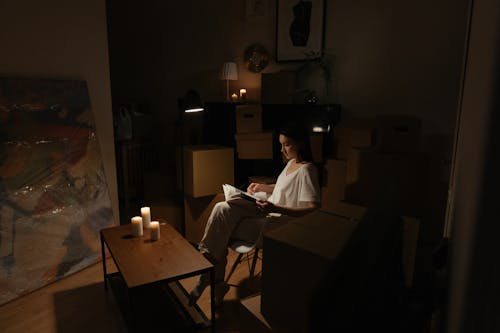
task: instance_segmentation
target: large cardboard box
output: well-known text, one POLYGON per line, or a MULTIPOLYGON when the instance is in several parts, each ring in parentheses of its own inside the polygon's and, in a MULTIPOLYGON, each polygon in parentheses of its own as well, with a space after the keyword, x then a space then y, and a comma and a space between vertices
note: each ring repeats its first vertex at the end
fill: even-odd
POLYGON ((273 328, 277 327, 284 332, 307 332, 309 302, 313 291, 317 284, 324 275, 332 261, 336 258, 348 241, 356 226, 356 222, 321 211, 317 211, 291 222, 280 228, 267 232, 264 236, 264 248, 261 304, 261 313, 273 328))
POLYGON ((182 232, 182 208, 180 204, 179 200, 167 199, 156 199, 156 200, 148 202, 151 212, 151 219, 154 221, 166 222, 175 228, 178 232, 182 232))
POLYGON ((359 220, 364 214, 367 207, 345 201, 346 178, 347 166, 347 161, 343 160, 330 159, 326 161, 324 168, 323 185, 321 188, 321 210, 329 212, 355 220, 359 220))
POLYGON ((200 197, 220 193, 222 184, 227 183, 234 184, 234 152, 233 148, 213 145, 195 145, 184 147, 184 192, 193 197, 200 197))
POLYGON ((345 197, 346 201, 365 206, 381 205, 390 206, 392 210, 402 215, 414 216, 418 217, 422 215, 427 191, 427 180, 428 158, 425 153, 381 153, 371 149, 364 149, 352 148, 347 161, 346 182, 345 197))
MULTIPOLYGON (((187 240, 195 244, 198 244, 204 234, 205 226, 213 208, 217 202, 224 201, 224 193, 216 193, 218 194, 198 198, 194 198, 188 195, 184 195, 185 224, 185 236, 187 240)), ((220 187, 220 191, 222 191, 222 187, 220 187)))
MULTIPOLYGON (((264 248, 261 305, 261 313, 273 329, 278 328, 278 331, 289 332, 308 332, 309 315, 311 298, 315 289, 347 244, 359 223, 349 219, 319 211, 293 221, 282 227, 271 231, 264 235, 264 248)), ((418 220, 403 216, 402 245, 401 257, 406 285, 411 286, 418 233, 418 220)), ((375 238, 367 242, 368 246, 373 246, 384 240, 375 238)), ((354 265, 359 265, 360 271, 364 271, 366 263, 359 262, 354 265)), ((369 252, 370 248, 363 248, 369 252)))
POLYGON ((244 105, 237 105, 235 110, 236 128, 236 133, 243 133, 262 132, 262 105, 246 104, 244 105))
POLYGON ((346 180, 346 168, 347 162, 344 160, 328 159, 324 165, 323 174, 323 183, 324 185, 321 190, 322 206, 328 206, 331 201, 337 201, 344 200, 344 195, 346 180))
POLYGON ((273 159, 273 132, 257 132, 255 133, 236 133, 235 137, 237 144, 237 153, 239 159, 273 159))
POLYGON ((262 73, 261 78, 261 99, 263 104, 289 104, 293 102, 293 99, 296 88, 296 75, 295 71, 281 71, 276 73, 262 73))
POLYGON ((343 121, 333 128, 334 134, 334 144, 336 148, 336 159, 347 160, 349 152, 352 147, 370 147, 374 144, 376 123, 374 118, 350 118, 343 121))
POLYGON ((419 151, 420 146, 421 128, 421 121, 419 117, 408 115, 376 115, 376 142, 375 146, 378 151, 391 153, 404 152, 414 152, 419 151))
POLYGON ((313 160, 314 162, 319 163, 323 161, 323 133, 311 133, 310 138, 310 143, 313 160))

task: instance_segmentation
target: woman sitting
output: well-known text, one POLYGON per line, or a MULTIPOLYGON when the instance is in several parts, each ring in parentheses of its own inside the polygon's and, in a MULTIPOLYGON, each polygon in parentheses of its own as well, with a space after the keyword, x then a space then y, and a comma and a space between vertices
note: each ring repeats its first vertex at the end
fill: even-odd
MULTIPOLYGON (((214 264, 216 285, 215 292, 215 299, 216 305, 220 305, 225 294, 229 288, 224 280, 229 241, 242 220, 251 218, 254 231, 248 234, 258 235, 262 224, 267 219, 272 219, 272 225, 287 223, 291 218, 302 216, 320 208, 320 193, 316 166, 312 162, 312 157, 309 138, 309 132, 300 123, 284 127, 278 131, 283 158, 287 163, 274 185, 267 184, 251 183, 246 190, 250 193, 264 192, 269 195, 267 200, 258 200, 254 203, 240 198, 217 203, 214 207, 207 222, 204 234, 199 244, 199 250, 210 261, 214 264)), ((198 299, 203 291, 209 285, 209 274, 202 274, 190 294, 190 304, 193 305, 198 299)), ((247 223, 244 228, 249 228, 247 223)))

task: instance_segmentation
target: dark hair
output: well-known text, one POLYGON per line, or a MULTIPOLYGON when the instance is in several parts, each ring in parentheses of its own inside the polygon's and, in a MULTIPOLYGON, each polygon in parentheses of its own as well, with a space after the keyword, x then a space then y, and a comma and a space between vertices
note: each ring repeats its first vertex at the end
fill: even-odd
POLYGON ((283 135, 295 141, 299 146, 298 154, 300 159, 304 161, 312 162, 313 160, 310 142, 310 133, 307 127, 302 123, 296 122, 292 122, 286 124, 278 129, 277 132, 278 135, 283 135))

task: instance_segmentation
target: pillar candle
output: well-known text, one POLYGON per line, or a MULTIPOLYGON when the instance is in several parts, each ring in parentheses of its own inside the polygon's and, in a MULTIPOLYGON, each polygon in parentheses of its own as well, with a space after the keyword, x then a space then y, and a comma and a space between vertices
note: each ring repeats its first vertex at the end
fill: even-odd
POLYGON ((236 102, 238 99, 238 95, 235 93, 234 92, 231 96, 231 100, 234 102, 236 102))
POLYGON ((160 237, 160 226, 158 221, 152 221, 150 224, 151 236, 151 240, 154 241, 158 240, 160 237))
POLYGON ((240 88, 240 99, 243 101, 247 100, 246 99, 247 92, 246 89, 242 88, 241 90, 240 88))
POLYGON ((142 236, 143 236, 143 232, 142 219, 140 216, 136 216, 131 218, 132 232, 133 236, 137 237, 142 236))
POLYGON ((142 207, 141 209, 141 213, 143 225, 144 228, 148 228, 150 227, 151 217, 150 207, 142 207))

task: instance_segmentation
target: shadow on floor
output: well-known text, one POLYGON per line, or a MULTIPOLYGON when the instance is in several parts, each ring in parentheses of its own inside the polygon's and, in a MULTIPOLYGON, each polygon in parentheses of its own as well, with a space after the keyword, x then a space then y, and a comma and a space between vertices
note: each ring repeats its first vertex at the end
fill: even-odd
POLYGON ((62 291, 54 293, 54 303, 56 326, 56 332, 60 333, 99 332, 125 332, 126 328, 125 324, 120 314, 115 300, 111 293, 105 291, 103 283, 97 283, 81 287, 62 291))

